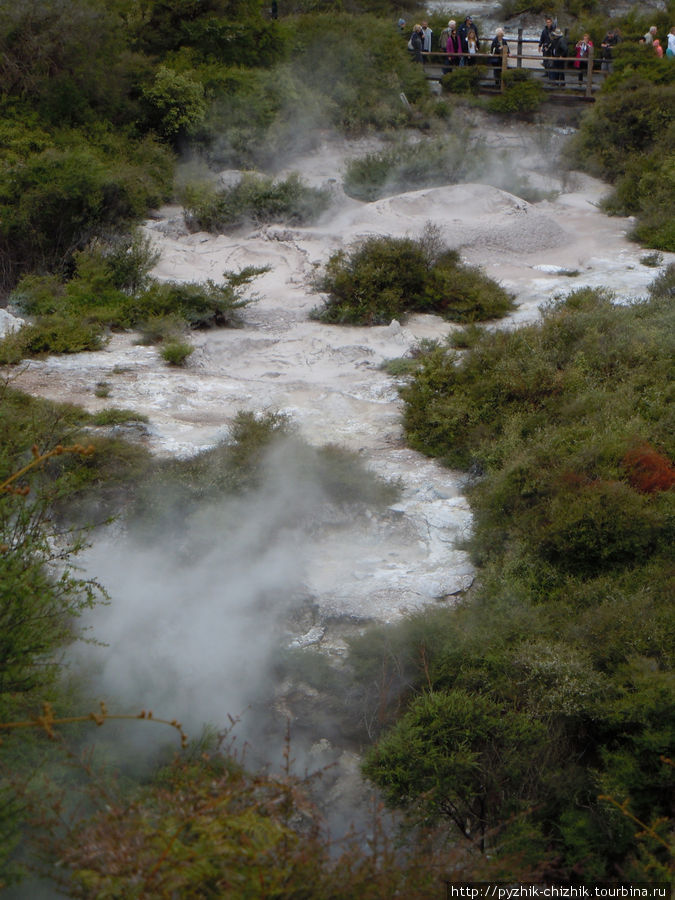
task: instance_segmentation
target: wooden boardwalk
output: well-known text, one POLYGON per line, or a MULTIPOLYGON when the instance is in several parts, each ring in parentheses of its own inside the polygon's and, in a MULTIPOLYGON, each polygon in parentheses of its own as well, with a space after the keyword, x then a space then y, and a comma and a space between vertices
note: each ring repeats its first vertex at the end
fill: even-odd
MULTIPOLYGON (((502 55, 499 66, 495 66, 495 59, 491 54, 483 52, 470 57, 468 53, 458 55, 485 69, 479 81, 479 92, 485 94, 501 93, 504 89, 503 73, 512 69, 527 69, 533 79, 541 84, 549 99, 585 102, 593 102, 608 73, 600 68, 600 60, 593 58, 592 47, 587 66, 580 70, 574 67, 576 56, 551 59, 558 74, 555 80, 549 77, 550 71, 544 68, 542 56, 536 52, 527 52, 526 44, 538 45, 537 39, 525 39, 520 32, 517 37, 506 37, 511 53, 502 55)), ((425 74, 428 80, 440 81, 448 70, 448 58, 445 53, 436 51, 422 54, 425 74)), ((459 68, 456 64, 450 67, 450 76, 459 68)))

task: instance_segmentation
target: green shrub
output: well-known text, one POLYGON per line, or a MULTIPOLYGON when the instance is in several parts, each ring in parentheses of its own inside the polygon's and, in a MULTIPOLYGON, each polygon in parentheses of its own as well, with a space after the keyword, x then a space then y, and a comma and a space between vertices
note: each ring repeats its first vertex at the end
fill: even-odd
MULTIPOLYGON (((541 327, 524 327, 514 332, 487 334, 460 359, 444 348, 435 349, 423 361, 414 383, 402 390, 406 402, 405 423, 409 441, 416 447, 460 466, 502 466, 531 435, 538 435, 541 443, 549 430, 570 441, 587 441, 597 429, 613 431, 612 421, 633 421, 635 403, 652 422, 664 419, 664 393, 648 386, 665 377, 665 348, 657 330, 669 328, 669 314, 660 301, 623 308, 614 307, 608 296, 583 288, 546 309, 541 327), (616 381, 621 380, 622 390, 616 392, 616 381), (566 421, 569 434, 565 434, 562 423, 566 421)), ((666 436, 659 430, 658 444, 666 436)), ((620 454, 618 437, 615 453, 620 454)))
POLYGON ((649 288, 650 295, 654 298, 667 300, 675 297, 675 264, 671 263, 663 272, 654 279, 649 288))
POLYGON ((296 173, 282 181, 256 176, 246 176, 235 186, 216 190, 204 187, 199 188, 189 187, 185 189, 183 199, 188 227, 195 231, 202 229, 213 232, 223 232, 246 224, 281 223, 300 225, 315 219, 328 208, 331 196, 328 190, 308 187, 302 184, 296 173))
POLYGON ((170 341, 163 345, 160 352, 163 359, 170 365, 178 367, 185 365, 187 358, 191 355, 195 348, 191 345, 185 342, 179 341, 170 341))
POLYGON ((448 319, 462 321, 476 321, 501 316, 513 308, 513 300, 501 287, 475 269, 461 265, 458 253, 439 246, 436 232, 431 228, 421 239, 382 237, 369 238, 349 252, 339 251, 330 258, 317 284, 318 289, 330 294, 324 308, 314 312, 315 317, 325 322, 339 324, 387 324, 394 318, 401 318, 412 312, 434 312, 448 319))
POLYGON ((147 270, 154 258, 148 247, 132 239, 114 243, 109 253, 104 245, 97 244, 75 257, 77 268, 75 276, 65 284, 55 276, 24 276, 11 296, 11 302, 24 313, 35 318, 34 324, 6 337, 0 344, 5 362, 18 362, 23 356, 46 352, 63 353, 102 347, 104 328, 140 328, 143 341, 152 342, 176 336, 185 325, 194 328, 238 326, 240 311, 254 299, 244 297, 241 288, 267 269, 247 267, 237 273, 226 272, 222 284, 159 282, 148 278, 147 270), (120 283, 137 290, 120 290, 120 283))
POLYGON ((547 511, 549 522, 543 526, 540 539, 542 554, 561 568, 580 574, 594 574, 606 570, 635 564, 650 556, 660 541, 667 539, 662 517, 654 503, 625 484, 614 481, 596 481, 587 486, 583 485, 575 490, 560 490, 552 499, 547 511))
POLYGON ((152 111, 149 118, 154 124, 157 131, 166 138, 171 139, 187 135, 195 131, 205 116, 206 110, 203 85, 186 75, 175 71, 161 64, 155 74, 154 82, 144 90, 143 94, 152 111))
POLYGON ((108 407, 95 413, 91 414, 91 424, 100 427, 104 427, 120 425, 136 422, 145 423, 149 422, 148 416, 131 410, 112 407, 108 407))
POLYGON ((169 315, 163 316, 153 316, 142 322, 137 326, 139 333, 138 344, 147 346, 170 340, 180 334, 183 329, 184 323, 181 317, 177 315, 169 315))
MULTIPOLYGON (((74 134, 70 139, 71 146, 50 146, 3 167, 0 173, 0 258, 3 286, 12 287, 22 272, 33 270, 47 271, 64 268, 71 262, 74 251, 84 249, 94 238, 116 230, 125 230, 143 214, 151 203, 166 195, 170 170, 169 157, 153 151, 148 142, 144 149, 127 142, 112 138, 106 146, 97 146, 95 140, 86 141, 74 134), (142 165, 150 160, 153 165, 143 170, 142 165)), ((108 141, 104 134, 100 142, 108 141)))
POLYGON ((57 314, 43 317, 36 324, 26 325, 16 332, 11 333, 0 341, 0 358, 4 363, 15 364, 25 357, 39 356, 51 353, 74 353, 100 350, 105 345, 105 340, 98 325, 71 318, 65 318, 57 314))
POLYGON ((470 95, 477 96, 480 89, 480 83, 487 75, 487 68, 484 66, 464 66, 460 67, 456 67, 442 77, 441 82, 442 88, 444 92, 463 95, 470 95))
POLYGON ((503 77, 504 89, 502 93, 489 99, 487 106, 490 111, 503 114, 518 113, 530 113, 536 111, 544 100, 545 93, 540 81, 534 79, 529 71, 525 69, 508 69, 503 77))
POLYGON ((177 317, 191 328, 237 326, 240 321, 239 312, 253 300, 243 297, 239 288, 267 269, 248 267, 237 273, 224 273, 224 282, 219 285, 208 279, 205 283, 192 283, 156 282, 142 294, 128 300, 126 313, 129 324, 146 323, 153 320, 177 317))
POLYGON ((344 181, 344 192, 357 199, 369 201, 400 192, 468 180, 479 173, 486 160, 486 151, 482 141, 472 137, 468 129, 460 128, 454 133, 441 139, 426 140, 415 143, 399 143, 389 149, 351 160, 347 165, 344 181))
POLYGON ((577 135, 571 145, 572 156, 574 161, 592 173, 613 182, 626 172, 627 167, 636 154, 647 155, 661 139, 667 140, 670 127, 675 120, 675 85, 656 85, 636 78, 624 82, 614 91, 603 91, 592 108, 584 115, 577 135))

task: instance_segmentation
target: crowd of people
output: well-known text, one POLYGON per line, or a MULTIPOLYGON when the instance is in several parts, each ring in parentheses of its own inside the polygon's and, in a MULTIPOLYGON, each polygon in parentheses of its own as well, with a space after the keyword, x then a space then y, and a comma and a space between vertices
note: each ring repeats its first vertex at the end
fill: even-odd
MULTIPOLYGON (((538 48, 547 77, 554 84, 561 85, 565 83, 566 70, 573 69, 580 84, 587 75, 592 60, 599 59, 601 69, 611 71, 613 50, 622 39, 620 28, 610 28, 603 39, 597 54, 589 33, 584 33, 572 48, 566 36, 552 17, 548 16, 540 35, 538 48)), ((452 18, 441 32, 437 44, 437 51, 446 55, 443 68, 444 74, 456 67, 474 65, 481 54, 490 57, 485 61, 493 67, 496 83, 500 80, 504 56, 510 55, 510 50, 502 28, 497 28, 488 53, 481 51, 478 27, 470 14, 459 24, 452 18)), ((426 20, 414 26, 408 42, 408 48, 415 62, 423 62, 425 53, 434 52, 433 33, 426 20)), ((668 32, 665 52, 658 35, 658 27, 652 26, 639 42, 651 48, 657 57, 675 58, 675 26, 668 32)), ((403 31, 406 23, 404 19, 399 19, 398 28, 403 31)))

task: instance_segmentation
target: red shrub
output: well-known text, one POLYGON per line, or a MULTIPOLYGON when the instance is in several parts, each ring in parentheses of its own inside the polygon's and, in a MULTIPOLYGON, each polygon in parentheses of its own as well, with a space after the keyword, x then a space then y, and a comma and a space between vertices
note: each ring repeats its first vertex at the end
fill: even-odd
POLYGON ((629 451, 621 462, 628 473, 629 482, 634 489, 643 493, 652 493, 669 490, 675 482, 675 469, 668 458, 659 453, 648 444, 644 443, 629 451))

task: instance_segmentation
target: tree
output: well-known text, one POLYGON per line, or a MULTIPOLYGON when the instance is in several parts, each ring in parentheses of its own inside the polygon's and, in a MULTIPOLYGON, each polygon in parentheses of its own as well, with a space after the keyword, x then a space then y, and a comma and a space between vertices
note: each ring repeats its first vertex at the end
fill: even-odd
POLYGON ((412 703, 406 713, 367 756, 364 772, 382 789, 389 805, 411 809, 415 817, 435 821, 446 815, 465 837, 485 849, 487 833, 511 814, 525 808, 536 763, 545 747, 546 731, 542 723, 481 695, 455 689, 424 694, 412 703))

